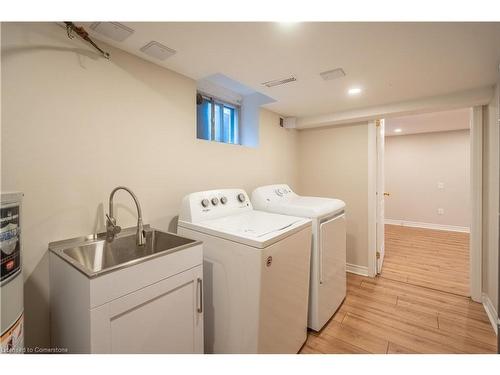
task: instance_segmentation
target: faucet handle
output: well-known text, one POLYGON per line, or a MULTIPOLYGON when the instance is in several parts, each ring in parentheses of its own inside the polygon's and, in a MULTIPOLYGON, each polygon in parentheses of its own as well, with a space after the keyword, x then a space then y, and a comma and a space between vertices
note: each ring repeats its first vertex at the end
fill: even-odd
POLYGON ((105 215, 107 219, 107 225, 110 225, 115 226, 116 224, 116 219, 112 217, 109 216, 109 214, 105 214, 105 215))
POLYGON ((116 219, 110 216, 108 215, 110 214, 106 214, 107 222, 107 232, 112 231, 114 235, 121 232, 121 227, 116 225, 116 219))

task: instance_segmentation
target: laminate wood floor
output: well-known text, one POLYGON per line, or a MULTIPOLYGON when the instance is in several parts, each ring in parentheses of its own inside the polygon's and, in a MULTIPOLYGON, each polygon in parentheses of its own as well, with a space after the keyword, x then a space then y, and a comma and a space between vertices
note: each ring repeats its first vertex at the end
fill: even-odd
POLYGON ((470 296, 469 289, 469 233, 464 233, 389 225, 385 225, 385 246, 386 252, 382 270, 382 278, 405 282, 409 284, 421 286, 465 296, 470 296))
POLYGON ((468 298, 468 234, 394 226, 386 226, 386 257, 381 275, 374 278, 348 274, 347 281, 347 296, 342 305, 327 325, 318 333, 311 331, 300 353, 496 353, 496 337, 482 305, 468 298))

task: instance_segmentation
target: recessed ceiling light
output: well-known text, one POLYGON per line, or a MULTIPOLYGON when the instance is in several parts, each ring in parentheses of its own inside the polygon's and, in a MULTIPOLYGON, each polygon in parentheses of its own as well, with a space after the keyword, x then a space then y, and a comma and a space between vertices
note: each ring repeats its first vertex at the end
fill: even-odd
POLYGON ((292 27, 299 23, 300 22, 294 21, 280 21, 279 23, 281 27, 287 28, 292 27))
POLYGON ((398 128, 394 129, 394 132, 397 133, 401 133, 402 131, 402 129, 401 128, 398 128))
POLYGON ((348 94, 351 95, 351 96, 360 94, 362 91, 362 89, 358 87, 353 87, 355 88, 351 88, 348 90, 348 94))

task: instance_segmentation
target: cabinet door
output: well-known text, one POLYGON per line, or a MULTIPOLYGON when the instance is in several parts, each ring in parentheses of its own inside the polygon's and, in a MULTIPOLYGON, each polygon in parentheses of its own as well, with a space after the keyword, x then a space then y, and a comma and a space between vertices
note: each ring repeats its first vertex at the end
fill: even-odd
POLYGON ((91 311, 91 337, 93 353, 203 353, 203 344, 202 265, 166 279, 112 301, 91 311))

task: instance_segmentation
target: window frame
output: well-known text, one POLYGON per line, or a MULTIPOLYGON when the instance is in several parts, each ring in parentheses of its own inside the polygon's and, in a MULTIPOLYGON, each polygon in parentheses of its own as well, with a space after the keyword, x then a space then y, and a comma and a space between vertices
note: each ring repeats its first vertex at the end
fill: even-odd
MULTIPOLYGON (((199 139, 215 142, 233 145, 241 145, 241 105, 201 91, 197 89, 197 94, 201 95, 203 99, 209 101, 211 106, 210 117, 210 139, 200 138, 196 137, 199 139), (216 105, 219 105, 221 109, 221 120, 223 124, 223 115, 225 107, 229 108, 235 111, 237 115, 235 116, 236 120, 235 126, 233 127, 235 135, 234 138, 237 138, 235 143, 230 142, 220 141, 216 139, 216 122, 215 109, 216 105)), ((198 128, 198 117, 196 120, 196 125, 198 128)))

